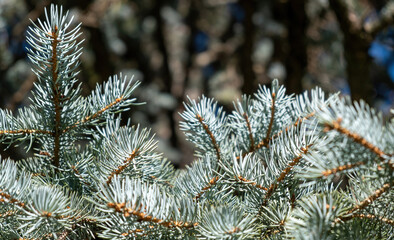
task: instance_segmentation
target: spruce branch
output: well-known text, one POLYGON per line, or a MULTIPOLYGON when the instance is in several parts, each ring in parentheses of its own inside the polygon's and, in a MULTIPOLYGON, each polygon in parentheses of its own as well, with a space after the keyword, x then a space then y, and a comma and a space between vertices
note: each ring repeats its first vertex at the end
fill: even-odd
POLYGON ((81 97, 81 85, 76 84, 78 59, 81 54, 79 25, 68 30, 71 22, 61 8, 52 5, 49 12, 45 12, 46 20, 33 25, 28 32, 29 56, 38 79, 35 84, 31 107, 20 109, 16 118, 10 111, 0 109, 0 141, 9 144, 30 140, 31 146, 34 141, 33 157, 16 161, 0 160, 0 239, 95 239, 250 239, 338 239, 347 234, 365 237, 378 231, 382 237, 392 233, 394 224, 391 212, 392 169, 393 143, 394 124, 384 124, 381 116, 362 102, 353 104, 334 95, 327 99, 320 88, 298 95, 286 95, 285 87, 279 87, 277 79, 272 82, 272 88, 260 87, 254 97, 243 95, 241 101, 234 102, 235 110, 227 115, 215 100, 204 97, 184 103, 181 126, 188 140, 195 144, 197 160, 183 170, 178 170, 156 150, 157 144, 149 130, 134 126, 129 121, 123 127, 119 113, 127 110, 137 101, 131 95, 139 83, 125 77, 115 75, 99 86, 87 97, 81 97), (348 188, 335 191, 331 175, 349 170, 348 188))
POLYGON ((280 221, 270 225, 265 231, 262 237, 270 237, 279 233, 282 233, 284 230, 285 220, 280 220, 280 221))
POLYGON ((244 210, 235 206, 233 207, 229 206, 224 205, 220 206, 212 206, 208 208, 208 212, 202 217, 199 223, 198 231, 204 236, 208 239, 221 239, 225 238, 230 239, 251 239, 255 238, 257 234, 252 230, 256 220, 253 216, 249 214, 245 214, 244 210))
POLYGON ((66 240, 70 233, 81 226, 81 224, 94 224, 98 221, 95 219, 90 218, 82 217, 80 218, 79 218, 77 222, 73 223, 70 229, 66 229, 62 232, 61 233, 57 239, 58 240, 66 240))
POLYGON ((224 113, 222 107, 218 107, 216 102, 212 99, 206 98, 204 95, 199 102, 189 99, 189 103, 184 103, 185 109, 184 113, 180 113, 181 117, 185 120, 180 123, 181 127, 185 132, 187 139, 194 143, 199 150, 199 155, 202 156, 206 152, 211 152, 216 155, 217 161, 221 162, 221 144, 225 141, 227 130, 226 125, 227 121, 227 117, 224 113))

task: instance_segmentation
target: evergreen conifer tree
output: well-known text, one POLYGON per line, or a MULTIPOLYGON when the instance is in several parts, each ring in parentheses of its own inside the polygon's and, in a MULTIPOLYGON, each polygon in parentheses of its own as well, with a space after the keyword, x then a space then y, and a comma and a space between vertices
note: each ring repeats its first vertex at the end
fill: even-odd
POLYGON ((297 96, 285 94, 285 89, 274 80, 271 88, 261 87, 254 96, 244 96, 234 103, 235 111, 228 115, 211 99, 204 97, 186 102, 181 127, 196 149, 196 160, 186 170, 175 170, 169 161, 156 152, 156 144, 149 130, 129 124, 121 126, 119 113, 128 110, 136 101, 131 94, 138 84, 127 77, 114 76, 86 97, 80 96, 81 86, 76 80, 78 59, 81 54, 79 26, 71 28, 71 23, 60 7, 52 5, 44 21, 40 21, 28 30, 29 56, 38 79, 29 106, 21 109, 15 115, 8 110, 0 110, 0 142, 9 146, 26 142, 35 155, 27 159, 0 159, 0 239, 317 239, 393 239, 394 226, 393 181, 394 153, 394 121, 384 122, 383 117, 363 102, 353 103, 336 95, 327 98, 319 88, 297 96), (347 179, 342 185, 337 179, 347 179))

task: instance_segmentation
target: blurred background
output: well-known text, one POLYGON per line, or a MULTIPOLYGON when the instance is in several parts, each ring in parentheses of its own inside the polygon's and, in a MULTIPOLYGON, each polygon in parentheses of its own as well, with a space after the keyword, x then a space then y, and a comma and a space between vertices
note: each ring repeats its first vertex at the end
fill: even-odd
MULTIPOLYGON (((179 113, 183 108, 182 102, 188 97, 195 99, 203 94, 214 98, 230 113, 233 108, 232 101, 240 97, 242 93, 254 94, 260 85, 269 85, 274 77, 287 87, 287 93, 299 93, 318 86, 331 93, 339 91, 355 100, 363 99, 389 117, 389 110, 394 104, 394 1, 382 0, 223 0, 71 0, 64 1, 26 0, 0 0, 0 107, 13 111, 29 104, 30 92, 36 79, 30 68, 26 53, 26 30, 30 23, 29 19, 43 18, 45 7, 53 3, 61 4, 75 16, 74 23, 82 22, 82 35, 84 52, 81 58, 79 79, 83 82, 83 94, 87 95, 99 83, 120 72, 143 82, 134 96, 146 105, 133 107, 124 117, 152 129, 159 141, 159 150, 179 168, 193 161, 193 146, 185 142, 183 133, 179 131, 179 113)), ((23 158, 26 153, 22 151, 6 150, 2 157, 10 156, 15 159, 23 158)))

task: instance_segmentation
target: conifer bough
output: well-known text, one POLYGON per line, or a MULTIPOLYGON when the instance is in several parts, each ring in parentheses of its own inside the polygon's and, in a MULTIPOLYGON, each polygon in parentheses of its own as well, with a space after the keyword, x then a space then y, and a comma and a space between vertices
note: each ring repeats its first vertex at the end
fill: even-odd
POLYGON ((119 114, 137 103, 132 93, 139 83, 120 75, 111 77, 87 97, 80 96, 81 88, 76 79, 81 51, 79 37, 80 24, 74 28, 60 7, 52 5, 44 21, 33 22, 28 34, 29 56, 38 79, 29 106, 21 109, 15 115, 7 110, 0 110, 0 142, 12 147, 16 144, 26 142, 35 155, 27 159, 2 159, 0 169, 0 239, 320 239, 393 239, 394 224, 393 183, 394 121, 384 122, 382 116, 362 102, 351 104, 348 99, 342 99, 335 95, 328 97, 318 88, 310 92, 295 96, 285 94, 285 89, 273 81, 272 88, 260 87, 255 96, 244 96, 234 103, 235 110, 230 114, 225 114, 215 101, 204 96, 197 101, 189 99, 185 106, 181 127, 196 149, 196 160, 186 170, 175 170, 171 163, 156 152, 156 143, 149 130, 127 124, 121 127, 119 114), (341 177, 348 180, 345 184, 338 184, 341 177))

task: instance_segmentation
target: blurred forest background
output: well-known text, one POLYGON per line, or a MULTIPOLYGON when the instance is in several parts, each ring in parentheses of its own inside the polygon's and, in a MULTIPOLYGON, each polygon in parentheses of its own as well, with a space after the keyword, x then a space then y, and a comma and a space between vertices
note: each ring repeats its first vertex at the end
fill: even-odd
MULTIPOLYGON (((133 122, 153 129, 159 142, 159 150, 177 166, 182 167, 193 160, 193 147, 185 142, 183 133, 179 131, 180 112, 187 97, 194 99, 203 94, 216 99, 228 111, 233 110, 232 101, 240 97, 242 93, 253 94, 261 84, 269 85, 273 78, 278 78, 280 82, 286 85, 288 93, 299 93, 318 86, 330 93, 340 91, 356 100, 361 98, 388 116, 394 102, 394 1, 376 0, 198 0, 76 0, 53 1, 37 0, 0 0, 0 107, 15 110, 30 103, 28 99, 36 77, 31 71, 26 54, 26 31, 31 19, 43 18, 44 8, 51 3, 62 4, 75 18, 74 23, 82 22, 82 35, 84 51, 81 60, 79 79, 83 82, 84 94, 88 94, 99 83, 120 72, 141 81, 142 85, 135 94, 139 101, 148 104, 133 107, 126 117, 131 117, 133 122)), ((9 149, 2 155, 18 159, 23 158, 26 153, 9 149)))

